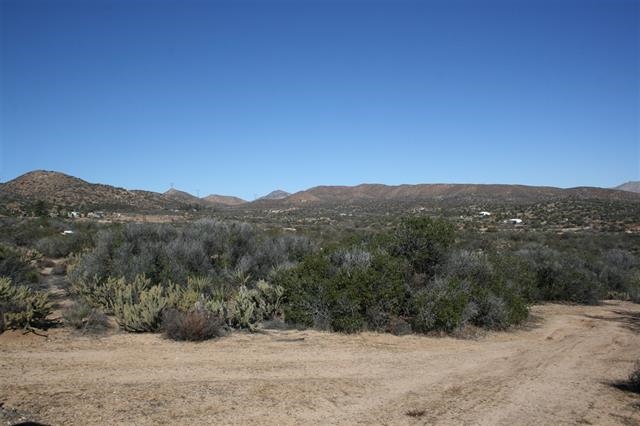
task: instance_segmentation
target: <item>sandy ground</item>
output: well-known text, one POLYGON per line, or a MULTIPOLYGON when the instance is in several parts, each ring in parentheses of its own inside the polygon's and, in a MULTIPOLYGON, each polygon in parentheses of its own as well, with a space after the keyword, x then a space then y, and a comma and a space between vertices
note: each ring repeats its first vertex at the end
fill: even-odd
POLYGON ((533 424, 640 424, 639 396, 615 388, 611 383, 625 378, 640 354, 640 305, 608 301, 600 307, 549 305, 533 307, 534 322, 528 327, 507 333, 492 333, 475 340, 390 335, 367 333, 350 336, 310 331, 267 331, 255 334, 237 333, 222 339, 200 343, 184 343, 165 340, 159 335, 117 333, 102 337, 79 336, 63 329, 49 330, 47 338, 14 332, 0 334, 0 402, 47 424, 533 424))

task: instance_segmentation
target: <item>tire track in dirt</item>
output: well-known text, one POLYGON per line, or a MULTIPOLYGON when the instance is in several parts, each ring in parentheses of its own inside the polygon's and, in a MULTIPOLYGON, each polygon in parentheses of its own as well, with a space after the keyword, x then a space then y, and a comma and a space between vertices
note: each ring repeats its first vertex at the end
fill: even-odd
POLYGON ((167 341, 156 335, 118 333, 99 338, 73 335, 64 329, 51 330, 49 339, 13 333, 0 334, 0 400, 8 406, 30 413, 51 424, 147 424, 170 423, 211 424, 624 424, 640 424, 638 397, 611 387, 610 382, 625 378, 640 352, 640 305, 611 301, 596 307, 557 305, 535 306, 532 312, 541 319, 535 326, 504 333, 491 333, 476 340, 376 334, 345 335, 307 331, 271 331, 255 334, 235 333, 228 338, 196 344, 167 341))

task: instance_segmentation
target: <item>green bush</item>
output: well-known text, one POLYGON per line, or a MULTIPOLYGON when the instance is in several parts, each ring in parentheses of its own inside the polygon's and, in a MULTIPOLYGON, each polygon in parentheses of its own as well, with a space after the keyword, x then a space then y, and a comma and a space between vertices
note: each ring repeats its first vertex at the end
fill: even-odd
POLYGON ((606 294, 606 290, 599 280, 592 266, 582 258, 572 253, 563 253, 545 246, 537 244, 530 244, 519 250, 516 254, 524 260, 535 276, 535 296, 537 301, 566 301, 584 304, 597 304, 606 294))
POLYGON ((52 311, 47 294, 40 292, 35 292, 24 286, 17 286, 7 277, 0 277, 0 317, 2 317, 2 330, 23 328, 27 329, 36 328, 46 328, 53 323, 48 318, 52 311))
POLYGON ((404 305, 407 295, 404 283, 405 264, 402 260, 393 257, 382 251, 371 253, 364 253, 359 247, 323 255, 319 254, 308 257, 296 267, 282 272, 273 281, 284 289, 284 315, 287 322, 321 329, 345 332, 354 332, 364 329, 386 330, 388 326, 390 316, 399 314, 404 305))
POLYGON ((394 253, 408 260, 416 273, 432 276, 436 273, 436 267, 444 261, 449 248, 453 244, 455 235, 453 225, 442 219, 434 219, 426 217, 404 219, 395 231, 393 247, 394 253))
POLYGON ((439 331, 451 332, 459 328, 465 323, 467 310, 473 308, 470 304, 470 290, 468 284, 458 279, 447 277, 437 277, 425 288, 414 293, 411 298, 410 303, 413 330, 420 332, 439 331))

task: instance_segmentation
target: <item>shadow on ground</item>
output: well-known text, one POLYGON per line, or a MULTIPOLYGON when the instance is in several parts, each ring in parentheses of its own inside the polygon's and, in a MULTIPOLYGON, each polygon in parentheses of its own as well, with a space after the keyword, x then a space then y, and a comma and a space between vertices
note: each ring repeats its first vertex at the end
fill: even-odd
POLYGON ((616 315, 614 316, 591 315, 585 314, 584 316, 591 319, 595 319, 605 321, 619 323, 623 327, 635 333, 640 334, 640 313, 620 309, 616 309, 611 312, 616 315))

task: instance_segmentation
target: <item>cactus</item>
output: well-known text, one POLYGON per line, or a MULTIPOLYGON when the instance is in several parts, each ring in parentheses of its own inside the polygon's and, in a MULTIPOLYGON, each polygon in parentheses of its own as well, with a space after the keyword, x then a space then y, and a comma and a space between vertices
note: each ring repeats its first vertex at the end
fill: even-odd
POLYGON ((113 307, 113 312, 119 325, 126 331, 137 332, 156 331, 160 328, 162 317, 162 313, 167 304, 169 297, 167 297, 166 292, 162 287, 157 285, 149 287, 150 282, 143 274, 135 278, 133 282, 125 284, 115 290, 115 295, 113 307))
POLYGON ((257 293, 256 302, 263 318, 269 320, 276 318, 281 318, 283 314, 284 289, 280 286, 275 286, 270 284, 264 280, 257 281, 256 287, 257 293))
POLYGON ((248 289, 245 285, 241 285, 234 298, 229 303, 229 318, 231 325, 253 331, 256 329, 257 322, 259 319, 259 309, 256 302, 257 291, 248 289))
POLYGON ((0 331, 4 329, 15 329, 19 328, 32 329, 49 325, 53 321, 46 319, 52 312, 47 294, 40 292, 35 292, 24 286, 15 286, 9 278, 4 277, 0 277, 0 314, 2 327, 0 331))

